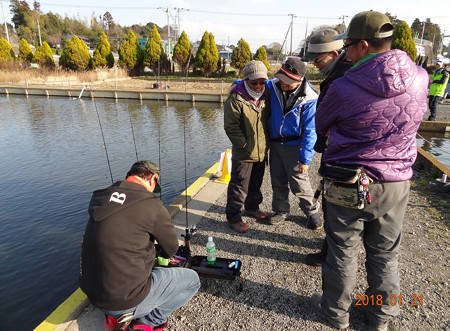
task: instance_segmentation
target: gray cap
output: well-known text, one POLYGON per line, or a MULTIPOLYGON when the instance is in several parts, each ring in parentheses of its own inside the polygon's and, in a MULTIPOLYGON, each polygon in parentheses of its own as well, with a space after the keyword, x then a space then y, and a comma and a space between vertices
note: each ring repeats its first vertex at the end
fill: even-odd
POLYGON ((347 32, 334 37, 334 39, 353 39, 368 40, 378 38, 384 38, 392 36, 394 28, 389 19, 385 14, 375 11, 371 10, 361 12, 355 15, 350 22, 348 27, 347 32), (388 31, 380 32, 381 28, 388 25, 388 31))
POLYGON ((317 57, 319 54, 326 53, 337 50, 340 50, 343 46, 342 40, 334 40, 333 38, 339 34, 333 29, 326 28, 328 29, 321 29, 315 32, 311 37, 308 47, 307 52, 304 58, 301 59, 304 61, 309 61, 317 57))
POLYGON ((300 82, 305 75, 307 71, 307 67, 305 63, 298 57, 288 57, 282 65, 280 69, 274 76, 285 84, 290 85, 295 83, 300 82))
POLYGON ((255 60, 252 60, 246 64, 243 70, 243 79, 246 80, 244 79, 254 80, 263 78, 267 80, 268 79, 267 72, 267 68, 263 62, 255 60))

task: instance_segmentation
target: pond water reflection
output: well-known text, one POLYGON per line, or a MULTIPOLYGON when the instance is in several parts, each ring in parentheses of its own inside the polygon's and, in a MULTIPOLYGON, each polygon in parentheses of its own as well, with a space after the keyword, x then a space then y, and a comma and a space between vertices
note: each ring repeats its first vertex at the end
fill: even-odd
POLYGON ((417 145, 436 158, 440 162, 448 168, 450 168, 450 133, 423 132, 419 132, 417 139, 417 145))
POLYGON ((223 111, 219 104, 208 104, 176 103, 124 101, 116 102, 109 100, 89 100, 29 97, 1 97, 0 98, 0 193, 0 218, 2 226, 0 233, 0 330, 9 330, 10 326, 19 323, 22 330, 31 330, 38 324, 78 287, 78 276, 80 245, 87 217, 87 208, 92 191, 111 185, 111 179, 96 109, 99 115, 114 180, 123 179, 138 154, 139 159, 150 159, 160 164, 162 192, 161 198, 166 206, 185 189, 185 154, 187 186, 192 183, 220 158, 220 153, 231 146, 223 130, 223 111))

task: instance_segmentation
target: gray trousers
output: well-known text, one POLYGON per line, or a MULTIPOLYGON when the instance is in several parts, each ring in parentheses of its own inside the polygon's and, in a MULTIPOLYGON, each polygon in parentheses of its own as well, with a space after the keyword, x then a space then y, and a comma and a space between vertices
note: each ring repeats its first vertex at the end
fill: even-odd
POLYGON ((303 212, 308 216, 318 212, 319 208, 319 203, 312 204, 313 196, 313 192, 309 178, 308 173, 300 174, 293 169, 298 163, 301 146, 291 145, 282 145, 276 142, 272 142, 270 147, 269 160, 271 180, 273 193, 272 208, 274 212, 287 213, 290 211, 289 198, 289 188, 295 196, 299 198, 299 205, 303 212))
POLYGON ((365 293, 358 293, 362 295, 373 296, 375 300, 381 297, 382 305, 371 305, 371 299, 366 307, 369 319, 376 321, 388 321, 399 314, 399 306, 390 304, 391 296, 395 295, 398 299, 400 292, 398 261, 398 255, 400 246, 404 213, 408 202, 410 184, 408 180, 401 182, 380 182, 369 185, 373 203, 365 205, 364 209, 358 210, 326 203, 326 217, 325 228, 328 245, 328 253, 326 262, 322 264, 322 285, 323 289, 322 304, 323 312, 332 319, 342 323, 349 322, 349 309, 353 300, 352 293, 356 285, 357 261, 362 242, 366 252, 366 266, 368 287, 365 293))

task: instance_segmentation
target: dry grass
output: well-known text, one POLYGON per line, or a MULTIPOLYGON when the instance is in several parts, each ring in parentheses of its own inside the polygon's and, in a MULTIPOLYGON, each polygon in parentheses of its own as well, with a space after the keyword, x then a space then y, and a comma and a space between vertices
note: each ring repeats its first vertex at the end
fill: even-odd
POLYGON ((104 69, 99 69, 92 71, 77 72, 61 70, 35 69, 24 69, 11 67, 9 68, 5 68, 0 71, 0 84, 10 84, 25 85, 65 83, 76 85, 77 84, 82 84, 100 82, 111 80, 129 78, 128 72, 125 70, 120 68, 104 69))

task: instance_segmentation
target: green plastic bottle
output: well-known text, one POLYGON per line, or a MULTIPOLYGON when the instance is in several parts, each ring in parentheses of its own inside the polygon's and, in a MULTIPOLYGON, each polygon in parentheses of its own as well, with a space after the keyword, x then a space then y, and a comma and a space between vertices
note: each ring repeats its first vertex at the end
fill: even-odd
POLYGON ((215 248, 215 244, 213 241, 213 237, 209 235, 207 245, 206 244, 207 255, 207 261, 208 265, 215 265, 216 261, 216 257, 215 252, 216 252, 215 248))

